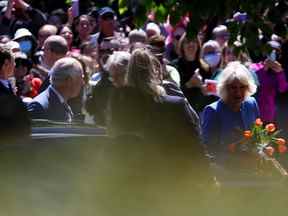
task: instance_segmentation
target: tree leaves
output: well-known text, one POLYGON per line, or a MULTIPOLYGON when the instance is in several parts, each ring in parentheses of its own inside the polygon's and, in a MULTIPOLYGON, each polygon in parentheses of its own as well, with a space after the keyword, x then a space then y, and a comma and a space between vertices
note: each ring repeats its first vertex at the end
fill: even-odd
POLYGON ((287 0, 216 0, 204 0, 206 1, 198 0, 118 0, 119 9, 119 13, 123 14, 128 10, 132 12, 135 23, 140 28, 147 20, 147 14, 153 10, 157 21, 164 22, 169 14, 171 24, 174 25, 178 23, 184 15, 189 14, 190 20, 187 31, 189 37, 193 38, 204 25, 211 26, 224 23, 227 25, 230 32, 230 37, 229 44, 231 44, 238 39, 247 47, 250 49, 255 49, 259 45, 256 43, 261 35, 265 38, 269 38, 274 31, 280 36, 285 37, 287 33, 286 16, 288 9, 288 5, 287 0), (233 20, 233 14, 238 11, 241 12, 246 12, 248 15, 248 22, 237 22, 233 20))

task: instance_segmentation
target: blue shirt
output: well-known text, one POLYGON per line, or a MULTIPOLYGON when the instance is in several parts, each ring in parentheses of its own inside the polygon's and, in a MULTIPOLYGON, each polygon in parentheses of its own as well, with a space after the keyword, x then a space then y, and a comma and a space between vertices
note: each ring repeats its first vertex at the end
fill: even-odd
POLYGON ((242 138, 243 131, 250 129, 252 125, 259 116, 259 110, 255 98, 249 97, 243 101, 239 112, 235 112, 230 109, 221 99, 205 107, 202 117, 201 125, 202 131, 202 140, 205 145, 207 145, 208 151, 213 154, 217 157, 220 155, 221 159, 225 160, 225 156, 228 152, 228 145, 240 141, 242 138))

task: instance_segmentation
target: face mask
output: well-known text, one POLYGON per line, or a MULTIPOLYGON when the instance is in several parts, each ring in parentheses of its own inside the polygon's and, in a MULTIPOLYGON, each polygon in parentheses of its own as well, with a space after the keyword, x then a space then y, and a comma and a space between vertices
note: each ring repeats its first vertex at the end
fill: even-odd
POLYGON ((218 65, 220 61, 220 54, 218 53, 214 54, 210 54, 204 55, 204 58, 203 58, 206 63, 211 67, 214 67, 218 65))
POLYGON ((27 54, 29 54, 32 48, 32 42, 29 40, 23 40, 25 41, 20 41, 19 43, 21 51, 27 54))

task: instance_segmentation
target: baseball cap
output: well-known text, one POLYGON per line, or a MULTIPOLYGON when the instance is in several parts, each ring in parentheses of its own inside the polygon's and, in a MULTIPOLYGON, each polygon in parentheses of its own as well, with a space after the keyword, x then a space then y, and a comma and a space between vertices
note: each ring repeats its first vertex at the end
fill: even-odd
POLYGON ((102 7, 104 8, 100 8, 98 12, 99 16, 102 16, 100 17, 105 16, 110 16, 108 15, 113 16, 115 15, 115 12, 109 7, 102 7))

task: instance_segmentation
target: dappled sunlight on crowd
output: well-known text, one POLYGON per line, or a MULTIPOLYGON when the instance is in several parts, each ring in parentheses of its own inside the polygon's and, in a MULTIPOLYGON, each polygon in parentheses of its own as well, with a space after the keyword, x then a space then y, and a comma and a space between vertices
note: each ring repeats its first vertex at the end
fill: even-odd
MULTIPOLYGON (((220 181, 217 175, 225 173, 228 177, 234 176, 236 166, 241 171, 242 155, 252 155, 259 161, 271 161, 274 165, 283 159, 287 149, 284 145, 288 136, 288 81, 287 38, 280 37, 276 31, 270 36, 264 35, 260 31, 255 37, 255 43, 265 46, 265 51, 244 49, 243 41, 239 34, 233 42, 229 30, 229 21, 246 22, 249 18, 245 12, 232 14, 225 20, 203 24, 196 35, 189 34, 188 27, 192 17, 184 14, 178 23, 172 24, 168 16, 166 22, 159 22, 152 11, 148 14, 144 25, 137 28, 131 15, 120 16, 116 8, 108 4, 104 7, 81 9, 75 4, 79 2, 72 0, 72 6, 48 11, 40 10, 29 1, 19 0, 7 0, 0 14, 0 142, 11 143, 33 139, 31 131, 35 123, 43 120, 63 126, 86 125, 104 129, 109 145, 101 147, 102 156, 92 160, 91 152, 87 151, 93 164, 100 163, 91 170, 98 168, 97 178, 89 172, 88 185, 95 179, 103 187, 94 189, 104 197, 119 192, 111 202, 133 209, 129 202, 135 202, 139 209, 146 207, 139 200, 157 206, 159 215, 172 215, 169 211, 177 214, 171 203, 177 203, 184 215, 190 210, 189 202, 193 202, 193 207, 202 215, 205 205, 211 201, 211 197, 218 199, 220 181), (243 144, 243 131, 253 138, 253 129, 256 119, 261 119, 264 136, 269 135, 266 125, 277 125, 277 132, 274 139, 281 139, 280 148, 283 154, 273 155, 266 154, 270 146, 257 143, 264 151, 253 151, 243 144), (125 195, 125 190, 137 196, 126 200, 118 197, 125 195), (200 202, 197 210, 195 203, 200 202), (166 202, 164 207, 163 197, 166 202)), ((224 200, 229 202, 237 190, 228 191, 224 200)), ((109 202, 104 199, 100 212, 109 209, 109 202)), ((286 166, 280 173, 287 177, 286 166)), ((262 167, 251 172, 259 174, 262 167)), ((212 211, 207 210, 207 215, 211 215, 212 211)), ((79 155, 85 154, 79 149, 79 155)), ((84 175, 78 166, 78 172, 84 175)))

